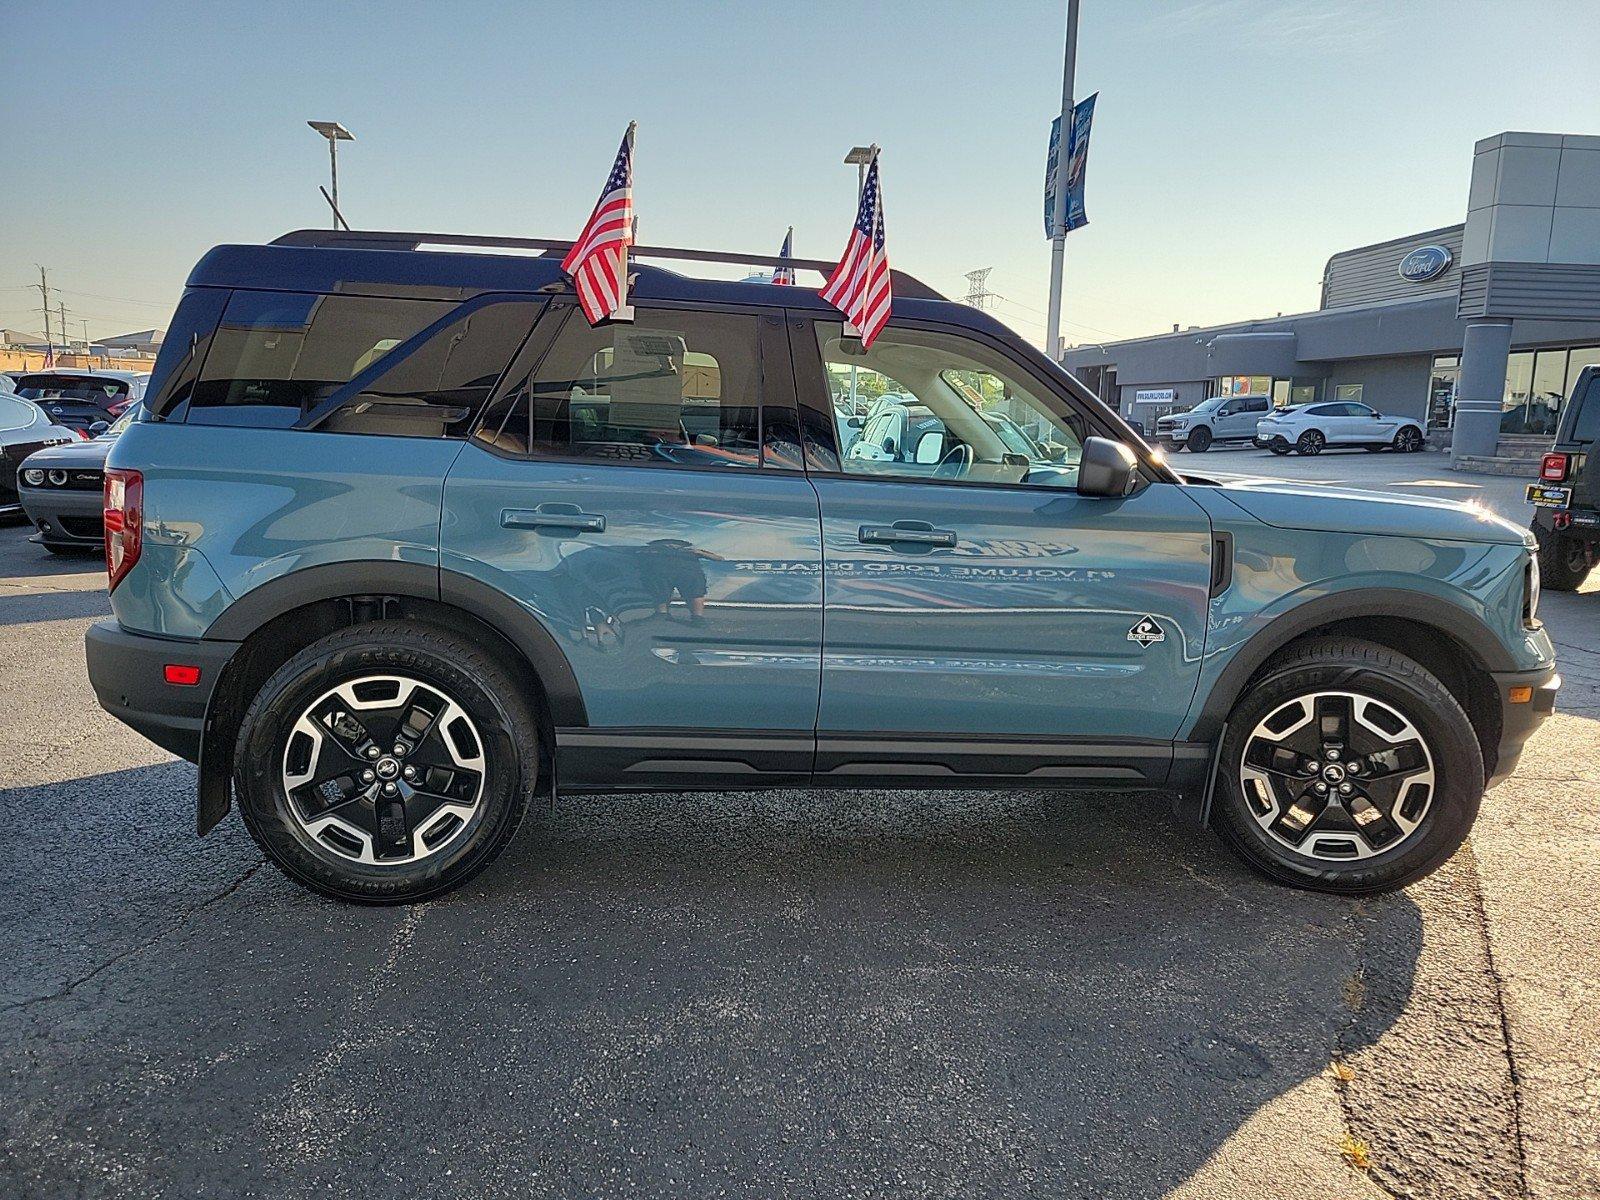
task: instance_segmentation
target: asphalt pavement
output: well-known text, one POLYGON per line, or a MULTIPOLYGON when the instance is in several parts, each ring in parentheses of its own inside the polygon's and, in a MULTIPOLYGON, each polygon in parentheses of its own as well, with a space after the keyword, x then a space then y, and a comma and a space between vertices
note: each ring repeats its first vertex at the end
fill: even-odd
MULTIPOLYGON (((531 821, 501 861, 459 893, 408 909, 356 909, 315 898, 266 866, 234 815, 205 840, 193 837, 193 772, 99 711, 82 672, 82 630, 108 608, 97 562, 51 559, 13 527, 0 532, 0 874, 0 1196, 776 1196, 1575 1196, 1600 1193, 1600 932, 1600 592, 1546 596, 1543 615, 1560 645, 1568 691, 1514 778, 1493 791, 1469 845, 1435 876, 1398 894, 1357 903, 1271 886, 1237 864, 1214 838, 1176 825, 1160 801, 1134 794, 807 793, 566 799, 531 821)), ((1475 498, 1520 519, 1521 481, 1443 472, 1440 456, 1340 455, 1304 460, 1219 452, 1204 467, 1475 498)))

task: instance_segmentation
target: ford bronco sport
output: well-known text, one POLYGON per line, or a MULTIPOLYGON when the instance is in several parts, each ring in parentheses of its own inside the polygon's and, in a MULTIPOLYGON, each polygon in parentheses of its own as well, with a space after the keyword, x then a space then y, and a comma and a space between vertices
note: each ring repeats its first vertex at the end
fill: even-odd
POLYGON ((1551 452, 1543 455, 1539 482, 1528 487, 1527 499, 1536 506, 1532 529, 1538 543, 1538 565, 1543 587, 1568 592, 1580 587, 1600 556, 1600 456, 1595 447, 1600 438, 1600 367, 1590 365, 1581 371, 1565 407, 1551 452))
MULTIPOLYGON (((318 891, 354 901, 412 901, 460 885, 503 850, 535 794, 777 787, 1006 787, 1167 793, 1274 880, 1349 894, 1396 888, 1438 867, 1466 837, 1486 786, 1510 772, 1558 689, 1551 642, 1538 622, 1532 535, 1469 507, 1280 484, 1220 484, 1180 476, 1070 376, 991 317, 897 275, 894 318, 867 351, 810 289, 702 280, 638 264, 633 323, 589 326, 558 266, 566 242, 303 230, 267 246, 219 246, 190 275, 140 416, 110 451, 105 486, 106 555, 114 616, 88 633, 89 676, 104 707, 161 745, 199 764, 198 829, 204 834, 237 802, 250 833, 287 874, 318 891), (834 395, 910 395, 929 416, 919 455, 840 456, 834 395)), ((641 260, 714 258, 707 252, 638 249, 641 260)))

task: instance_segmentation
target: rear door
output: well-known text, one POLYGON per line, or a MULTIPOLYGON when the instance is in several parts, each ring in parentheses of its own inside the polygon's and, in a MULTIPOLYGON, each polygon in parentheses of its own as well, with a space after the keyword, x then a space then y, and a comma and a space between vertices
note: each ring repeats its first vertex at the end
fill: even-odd
POLYGON ((854 371, 857 387, 911 392, 943 425, 942 453, 934 460, 869 461, 807 447, 822 510, 825 573, 824 640, 817 778, 861 784, 895 778, 940 783, 1098 778, 1164 781, 1175 737, 1195 689, 1204 643, 1210 584, 1211 530, 1205 512, 1176 485, 1150 482, 1121 500, 1080 497, 1074 489, 1082 441, 1093 426, 1062 388, 995 343, 955 328, 896 321, 864 353, 837 323, 791 315, 791 335, 805 426, 826 436, 829 393, 854 371), (1020 454, 994 431, 991 415, 1007 417, 1035 449, 1020 454))
POLYGON ((731 787, 804 782, 810 778, 821 667, 821 556, 818 500, 803 471, 783 319, 756 311, 637 305, 634 323, 591 327, 577 310, 558 302, 548 309, 447 479, 441 540, 442 570, 479 579, 512 598, 551 633, 572 667, 587 713, 587 727, 556 730, 561 786, 582 789, 669 787, 721 778, 731 787))

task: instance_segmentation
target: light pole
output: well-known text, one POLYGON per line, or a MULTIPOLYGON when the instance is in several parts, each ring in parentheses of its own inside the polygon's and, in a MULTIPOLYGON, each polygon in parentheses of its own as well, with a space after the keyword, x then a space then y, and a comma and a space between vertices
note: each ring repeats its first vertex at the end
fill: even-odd
POLYGON ((1069 167, 1069 145, 1073 119, 1073 100, 1079 0, 1068 0, 1060 128, 1052 219, 1052 258, 1047 323, 1047 352, 1052 360, 1060 361, 1060 331, 1066 231, 1067 190, 1069 167))
POLYGON ((338 203, 337 148, 338 141, 355 141, 353 134, 338 122, 310 120, 307 124, 328 140, 330 150, 331 190, 330 204, 333 209, 333 228, 337 230, 340 226, 342 219, 338 203))

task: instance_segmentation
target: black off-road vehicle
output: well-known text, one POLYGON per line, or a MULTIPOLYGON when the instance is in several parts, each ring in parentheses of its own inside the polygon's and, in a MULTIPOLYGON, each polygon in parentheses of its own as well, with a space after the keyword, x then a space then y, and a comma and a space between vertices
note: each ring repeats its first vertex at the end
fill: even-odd
POLYGON ((1588 366, 1580 373, 1561 419, 1552 450, 1543 456, 1539 482, 1528 486, 1527 499, 1537 507, 1531 528, 1538 541, 1538 563, 1542 587, 1567 592, 1580 587, 1600 556, 1600 456, 1595 447, 1600 438, 1600 367, 1588 366))

